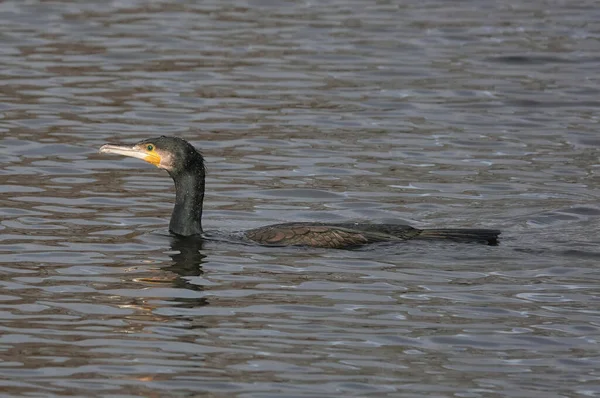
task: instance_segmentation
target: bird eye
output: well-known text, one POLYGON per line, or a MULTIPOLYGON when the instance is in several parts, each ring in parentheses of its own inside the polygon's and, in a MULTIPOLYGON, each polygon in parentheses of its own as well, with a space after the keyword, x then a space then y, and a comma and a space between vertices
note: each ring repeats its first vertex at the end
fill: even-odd
POLYGON ((154 150, 154 146, 152 144, 148 144, 146 148, 147 148, 148 151, 152 151, 154 150))

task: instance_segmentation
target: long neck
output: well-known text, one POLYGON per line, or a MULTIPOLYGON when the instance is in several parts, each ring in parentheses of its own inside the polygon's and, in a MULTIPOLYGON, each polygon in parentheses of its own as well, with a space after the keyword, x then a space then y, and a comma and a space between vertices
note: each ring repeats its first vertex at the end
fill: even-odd
POLYGON ((169 226, 170 232, 177 235, 186 236, 201 234, 203 230, 201 224, 203 202, 205 187, 205 174, 202 167, 195 167, 172 176, 175 183, 176 195, 176 200, 169 226))

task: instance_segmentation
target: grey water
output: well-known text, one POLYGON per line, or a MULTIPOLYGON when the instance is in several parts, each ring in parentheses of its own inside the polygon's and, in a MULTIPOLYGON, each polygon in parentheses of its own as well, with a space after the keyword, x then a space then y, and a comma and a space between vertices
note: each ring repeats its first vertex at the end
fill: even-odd
POLYGON ((587 397, 600 395, 600 234, 599 177, 600 10, 595 2, 533 1, 214 1, 15 1, 0 2, 0 392, 1 396, 176 397, 587 397), (98 147, 107 142, 130 142, 162 134, 185 137, 204 153, 208 171, 204 227, 223 236, 236 231, 283 221, 342 221, 403 222, 419 227, 500 228, 503 232, 500 246, 422 242, 374 246, 352 251, 298 248, 270 248, 216 240, 189 242, 170 238, 167 227, 174 196, 172 182, 165 172, 138 160, 97 154, 98 147))

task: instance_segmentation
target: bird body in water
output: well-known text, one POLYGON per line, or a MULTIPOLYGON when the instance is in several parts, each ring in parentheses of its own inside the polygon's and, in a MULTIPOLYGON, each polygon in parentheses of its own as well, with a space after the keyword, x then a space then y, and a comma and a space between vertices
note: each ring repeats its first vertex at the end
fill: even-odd
MULTIPOLYGON (((329 223, 291 222, 271 225, 249 230, 243 233, 246 239, 266 246, 306 246, 328 248, 352 248, 376 242, 397 242, 415 239, 424 240, 443 240, 461 242, 475 242, 496 245, 500 231, 488 229, 420 229, 405 225, 396 224, 348 223, 329 223)), ((203 232, 201 221, 205 188, 205 170, 203 156, 189 143, 181 138, 161 136, 156 138, 143 140, 133 145, 120 145, 106 144, 100 148, 100 153, 112 153, 141 159, 167 171, 174 181, 176 194, 175 203, 168 230, 173 234, 181 236, 200 236, 203 232)))

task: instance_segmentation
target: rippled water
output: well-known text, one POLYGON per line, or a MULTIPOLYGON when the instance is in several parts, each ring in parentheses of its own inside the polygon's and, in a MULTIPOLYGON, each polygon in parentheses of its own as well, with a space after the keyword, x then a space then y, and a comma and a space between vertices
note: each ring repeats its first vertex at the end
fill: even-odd
POLYGON ((9 1, 0 3, 0 215, 0 391, 10 396, 188 396, 293 397, 309 396, 496 397, 600 396, 599 231, 598 122, 600 11, 595 2, 415 1, 398 4, 385 1, 186 2, 188 1, 9 1), (105 142, 130 142, 162 134, 182 135, 203 150, 208 164, 205 228, 223 233, 283 221, 365 220, 407 222, 420 227, 490 227, 504 230, 500 247, 416 242, 351 251, 250 246, 220 241, 174 241, 166 230, 173 200, 172 183, 167 174, 140 161, 96 154, 105 142))

